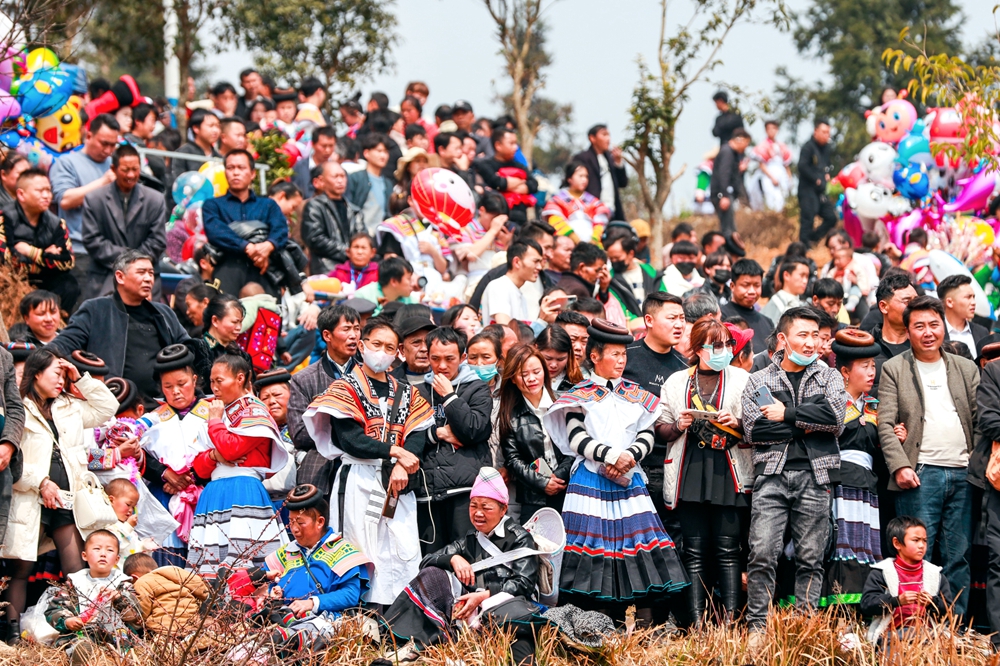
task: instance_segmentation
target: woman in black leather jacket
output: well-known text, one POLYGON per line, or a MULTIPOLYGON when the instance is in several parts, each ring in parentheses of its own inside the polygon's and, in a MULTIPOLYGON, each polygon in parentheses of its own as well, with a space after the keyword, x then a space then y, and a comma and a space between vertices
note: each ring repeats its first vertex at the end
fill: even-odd
POLYGON ((554 446, 545 431, 541 419, 554 400, 545 360, 537 350, 529 347, 515 347, 508 352, 500 392, 500 403, 497 421, 501 448, 507 472, 514 485, 517 499, 521 506, 521 521, 527 520, 539 509, 546 506, 561 510, 574 458, 563 454, 554 446))

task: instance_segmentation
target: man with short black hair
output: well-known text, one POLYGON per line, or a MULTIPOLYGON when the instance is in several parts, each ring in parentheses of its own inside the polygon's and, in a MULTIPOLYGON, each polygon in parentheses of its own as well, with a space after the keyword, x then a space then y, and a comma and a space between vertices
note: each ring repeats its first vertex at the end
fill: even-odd
POLYGON ((821 309, 834 319, 838 319, 841 310, 843 306, 844 292, 842 284, 833 278, 821 278, 815 282, 813 286, 811 300, 813 306, 821 309))
POLYGON ((263 80, 260 74, 254 68, 248 68, 241 71, 239 75, 240 85, 244 89, 244 94, 238 98, 235 115, 249 121, 254 102, 263 95, 261 91, 263 80))
POLYGON ((388 217, 390 209, 389 201, 394 183, 391 176, 392 169, 388 169, 390 139, 384 135, 376 133, 366 133, 360 140, 361 147, 366 164, 365 170, 353 172, 349 175, 345 197, 362 211, 366 230, 374 237, 378 225, 388 217))
POLYGON ((611 140, 607 125, 600 123, 589 128, 587 135, 591 147, 572 158, 581 162, 586 166, 588 174, 587 192, 601 200, 611 212, 610 220, 624 220, 624 211, 620 198, 619 189, 628 186, 628 177, 623 160, 621 147, 611 145, 611 140))
POLYGON ((112 157, 112 169, 116 177, 115 182, 93 191, 85 197, 82 229, 83 243, 91 259, 84 294, 84 299, 110 294, 114 288, 113 264, 125 249, 135 249, 153 258, 154 270, 158 267, 160 258, 166 247, 165 227, 167 212, 164 196, 140 183, 141 158, 135 148, 127 144, 118 147, 112 157))
POLYGON ((777 327, 782 349, 775 352, 770 365, 750 377, 742 397, 744 441, 752 445, 755 479, 749 536, 750 550, 747 578, 747 622, 752 632, 763 632, 774 592, 777 563, 783 549, 785 529, 790 525, 796 556, 795 599, 800 608, 815 609, 823 588, 824 565, 829 541, 832 487, 840 482, 840 453, 837 439, 842 431, 847 405, 845 391, 830 388, 844 383, 838 372, 817 361, 820 343, 819 334, 820 316, 807 307, 793 307, 782 313, 777 327))
POLYGON ((713 163, 710 192, 713 206, 718 217, 721 231, 726 240, 725 244, 728 251, 739 256, 745 256, 745 247, 736 230, 734 205, 737 200, 747 200, 741 165, 744 153, 750 143, 750 135, 744 128, 738 127, 732 131, 730 138, 723 143, 718 154, 713 163))
POLYGON ((503 193, 510 209, 509 216, 512 221, 520 225, 527 224, 527 207, 535 205, 536 200, 533 195, 538 189, 537 181, 526 169, 524 165, 514 160, 518 149, 516 132, 501 126, 494 130, 491 138, 494 149, 494 157, 477 159, 472 166, 483 180, 486 186, 503 193))
POLYGON ((758 311, 755 306, 760 297, 764 272, 762 268, 755 260, 743 258, 738 260, 732 267, 731 300, 719 308, 723 317, 741 317, 754 332, 752 339, 754 354, 765 351, 767 347, 766 340, 774 329, 773 322, 758 311))
POLYGON ((942 567, 942 573, 959 593, 953 610, 959 618, 966 612, 970 583, 969 553, 972 535, 972 493, 967 481, 971 455, 979 439, 978 411, 979 367, 971 360, 941 351, 946 331, 945 310, 940 300, 927 296, 911 299, 903 312, 903 320, 912 348, 883 364, 879 389, 878 428, 881 447, 890 476, 889 490, 897 492, 895 506, 897 514, 914 516, 923 520, 927 528, 927 558, 942 567), (906 429, 902 443, 894 430, 900 424, 906 429), (935 556, 935 545, 940 556, 935 556))
POLYGON ((806 305, 802 299, 808 285, 811 274, 810 266, 805 258, 799 257, 790 257, 785 259, 777 271, 781 284, 781 289, 774 294, 760 313, 769 319, 777 326, 782 314, 789 309, 806 305))
POLYGON ((311 111, 323 118, 324 124, 330 124, 322 110, 327 98, 327 93, 321 81, 317 77, 307 76, 301 80, 300 84, 297 90, 299 103, 299 114, 303 111, 311 111))
POLYGON ((435 426, 428 431, 428 440, 421 459, 421 466, 426 472, 426 485, 417 493, 422 546, 425 555, 440 549, 468 533, 472 527, 469 521, 469 492, 481 467, 491 464, 489 441, 492 430, 491 418, 493 402, 489 387, 466 363, 466 340, 464 334, 450 327, 439 327, 429 332, 426 337, 433 381, 420 387, 434 410, 435 426))
POLYGON ((348 182, 348 177, 342 166, 338 162, 328 161, 317 165, 314 169, 316 176, 311 180, 318 193, 306 203, 302 211, 301 236, 310 253, 310 272, 315 275, 328 273, 347 259, 346 254, 350 239, 357 234, 367 232, 361 209, 344 197, 348 182))
POLYGON ((732 261, 729 254, 724 251, 718 251, 707 255, 704 259, 700 272, 705 278, 705 283, 698 289, 715 297, 720 306, 729 302, 732 296, 732 292, 729 283, 732 277, 732 261))
POLYGON ((946 335, 945 339, 964 343, 968 348, 976 359, 979 342, 989 334, 989 330, 971 320, 975 317, 976 303, 976 293, 972 286, 972 276, 964 274, 957 274, 941 279, 937 287, 937 294, 944 307, 946 335))
POLYGON ((279 286, 265 273, 269 268, 272 254, 283 250, 288 243, 289 235, 287 222, 277 203, 270 198, 257 196, 253 191, 254 163, 252 155, 244 149, 229 152, 224 161, 228 190, 226 194, 206 201, 202 209, 205 234, 208 240, 221 254, 213 275, 220 281, 221 292, 236 295, 249 282, 257 282, 272 296, 279 296, 279 286), (249 242, 232 225, 237 222, 264 223, 267 239, 259 242, 249 242))
MULTIPOLYGON (((543 269, 550 258, 554 242, 554 229, 545 222, 533 222, 521 228, 514 236, 511 244, 521 241, 534 241, 541 249, 543 260, 543 269)), ((535 319, 540 309, 541 295, 556 284, 557 280, 553 280, 547 271, 543 270, 539 275, 538 282, 525 282, 521 289, 527 300, 529 319, 535 319)), ((504 263, 486 272, 478 282, 469 303, 474 308, 479 309, 486 289, 490 283, 506 274, 507 268, 504 263)))
POLYGON ((583 314, 572 310, 567 310, 557 314, 556 323, 562 326, 569 336, 571 341, 574 357, 582 370, 586 360, 586 349, 589 338, 588 328, 591 320, 583 314))
MULTIPOLYGON (((531 320, 527 300, 521 289, 526 282, 535 282, 539 277, 543 264, 542 249, 537 242, 529 239, 513 243, 506 251, 507 269, 505 275, 491 281, 482 295, 482 319, 484 323, 508 324, 511 320, 526 322, 531 320)), ((554 299, 550 297, 542 300, 539 316, 543 321, 552 323, 560 310, 551 303, 554 299)))
POLYGON ((376 304, 373 315, 378 315, 382 310, 385 303, 397 301, 404 304, 409 304, 413 302, 410 295, 413 290, 413 266, 400 256, 394 256, 383 260, 379 265, 379 273, 377 282, 373 282, 356 291, 353 297, 364 299, 376 304))
POLYGON ((313 171, 316 167, 321 166, 332 159, 335 154, 337 146, 337 140, 336 129, 331 125, 314 128, 311 137, 312 151, 308 159, 300 159, 294 164, 292 179, 307 200, 315 195, 313 171))
POLYGON ((171 308, 165 304, 151 300, 155 274, 151 257, 133 249, 125 249, 114 262, 116 289, 112 295, 85 301, 50 345, 67 357, 75 350, 87 351, 106 361, 110 377, 122 377, 134 381, 148 407, 156 403, 152 399, 160 394, 160 387, 154 376, 154 359, 160 350, 172 344, 184 343, 190 339, 171 308))
MULTIPOLYGON (((141 103, 132 109, 133 124, 131 132, 125 134, 124 139, 135 146, 142 147, 153 147, 154 139, 153 137, 157 122, 157 115, 156 110, 151 104, 141 103)), ((163 158, 155 155, 147 154, 145 158, 149 168, 149 172, 162 183, 166 184, 166 166, 163 158)))
POLYGON ((230 117, 236 113, 238 96, 235 87, 229 82, 223 81, 214 85, 209 91, 209 97, 213 105, 213 111, 220 119, 230 117))
POLYGON ((877 305, 883 319, 871 332, 882 352, 876 357, 876 376, 870 395, 877 398, 882 367, 884 363, 910 349, 910 344, 907 328, 903 321, 903 314, 908 304, 917 297, 917 293, 911 283, 909 275, 904 271, 896 270, 888 272, 881 280, 876 292, 877 305))
POLYGON ((606 272, 607 253, 595 244, 582 242, 576 246, 571 254, 570 263, 570 272, 564 273, 556 286, 568 295, 575 295, 577 299, 597 297, 605 303, 608 295, 605 291, 603 300, 598 293, 599 283, 602 273, 606 272))
POLYGON ((56 216, 65 221, 71 240, 76 245, 73 249, 76 264, 74 272, 78 281, 84 279, 89 262, 82 241, 83 204, 87 194, 114 181, 115 175, 111 168, 111 156, 118 144, 119 124, 112 114, 101 114, 92 119, 84 137, 83 150, 72 151, 55 160, 48 175, 51 182, 52 200, 57 206, 56 216))
MULTIPOLYGON (((656 271, 653 267, 636 259, 636 253, 638 245, 638 238, 631 229, 611 227, 604 242, 604 247, 612 266, 612 286, 618 284, 621 288, 626 290, 633 295, 636 303, 643 303, 647 295, 655 292, 657 288, 656 271)), ((623 309, 628 309, 623 302, 623 309)))
POLYGON ((692 242, 680 240, 673 243, 669 252, 670 264, 665 268, 661 282, 660 289, 666 292, 682 298, 689 292, 703 285, 704 279, 696 270, 700 252, 699 247, 692 242))
POLYGON ((2 207, 2 222, 5 258, 8 262, 25 267, 30 285, 58 294, 62 306, 71 313, 81 292, 76 278, 71 272, 75 263, 67 224, 49 211, 52 198, 52 188, 45 172, 37 168, 29 168, 20 173, 16 182, 15 200, 2 207))
POLYGON ((458 175, 475 192, 476 177, 468 157, 463 150, 463 139, 455 133, 441 132, 436 135, 433 141, 434 151, 438 157, 441 167, 449 170, 458 175))
POLYGON ((720 146, 725 145, 731 138, 735 130, 744 128, 744 122, 742 116, 731 109, 728 94, 724 91, 717 91, 712 98, 719 113, 716 119, 712 133, 720 142, 720 146))
POLYGON ((332 488, 334 464, 316 451, 315 443, 308 433, 302 417, 312 401, 326 390, 332 382, 353 371, 356 364, 356 357, 361 329, 361 320, 358 311, 345 305, 337 305, 324 308, 317 318, 316 327, 327 349, 319 361, 294 374, 289 384, 290 390, 287 419, 289 435, 297 451, 302 452, 296 456, 298 462, 297 483, 308 483, 316 486, 324 498, 328 498, 332 488))
POLYGON ((800 207, 800 223, 799 240, 811 245, 822 238, 837 225, 837 217, 834 205, 826 194, 826 187, 831 178, 830 145, 830 125, 824 120, 818 119, 815 124, 813 135, 802 147, 798 163, 798 196, 800 207), (814 228, 815 218, 818 214, 822 219, 819 228, 814 228))
MULTIPOLYGON (((222 156, 215 147, 221 132, 221 123, 219 117, 210 110, 196 108, 188 119, 187 126, 194 139, 185 143, 176 152, 207 157, 221 158, 222 156)), ((170 177, 166 192, 170 193, 173 182, 183 173, 190 171, 198 171, 204 163, 203 161, 186 160, 181 158, 173 158, 171 162, 170 177)))
POLYGON ((222 119, 220 125, 220 129, 219 150, 223 156, 227 155, 234 150, 247 148, 247 128, 244 120, 235 116, 230 116, 222 119))

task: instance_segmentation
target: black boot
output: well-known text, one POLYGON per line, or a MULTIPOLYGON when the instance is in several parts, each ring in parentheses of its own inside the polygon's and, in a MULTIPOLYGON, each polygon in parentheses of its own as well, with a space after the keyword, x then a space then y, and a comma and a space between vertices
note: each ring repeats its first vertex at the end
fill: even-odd
POLYGON ((726 621, 730 621, 737 613, 742 585, 740 559, 740 539, 736 537, 720 536, 715 539, 715 551, 718 575, 718 586, 723 608, 727 615, 726 621))
POLYGON ((703 575, 705 567, 704 561, 703 538, 699 536, 692 536, 684 539, 684 547, 682 552, 684 565, 690 581, 687 591, 688 606, 687 611, 688 616, 686 623, 691 628, 696 628, 700 626, 704 615, 706 599, 706 590, 703 575))

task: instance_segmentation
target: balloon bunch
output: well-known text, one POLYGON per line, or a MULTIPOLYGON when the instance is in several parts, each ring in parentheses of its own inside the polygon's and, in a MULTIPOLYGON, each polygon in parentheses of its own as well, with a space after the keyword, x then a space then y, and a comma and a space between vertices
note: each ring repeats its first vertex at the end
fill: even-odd
POLYGON ((82 143, 84 128, 97 114, 115 112, 120 106, 135 105, 142 101, 138 86, 131 76, 122 76, 107 93, 85 105, 82 97, 73 94, 75 90, 86 90, 85 79, 79 66, 60 62, 55 53, 47 48, 37 48, 27 52, 8 47, 0 56, 0 144, 27 157, 32 166, 49 167, 60 155, 77 149, 82 143))
POLYGON ((167 223, 168 253, 172 261, 179 263, 192 258, 196 247, 205 241, 202 208, 206 200, 226 194, 228 187, 224 166, 217 162, 207 162, 197 171, 184 172, 173 182, 172 195, 176 204, 167 223))

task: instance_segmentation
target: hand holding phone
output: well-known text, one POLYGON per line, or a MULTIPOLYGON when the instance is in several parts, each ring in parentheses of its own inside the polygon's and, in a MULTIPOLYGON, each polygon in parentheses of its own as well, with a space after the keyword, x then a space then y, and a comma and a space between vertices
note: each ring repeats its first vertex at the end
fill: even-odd
POLYGON ((765 385, 760 387, 754 391, 754 399, 759 407, 775 404, 776 402, 769 388, 765 385))

